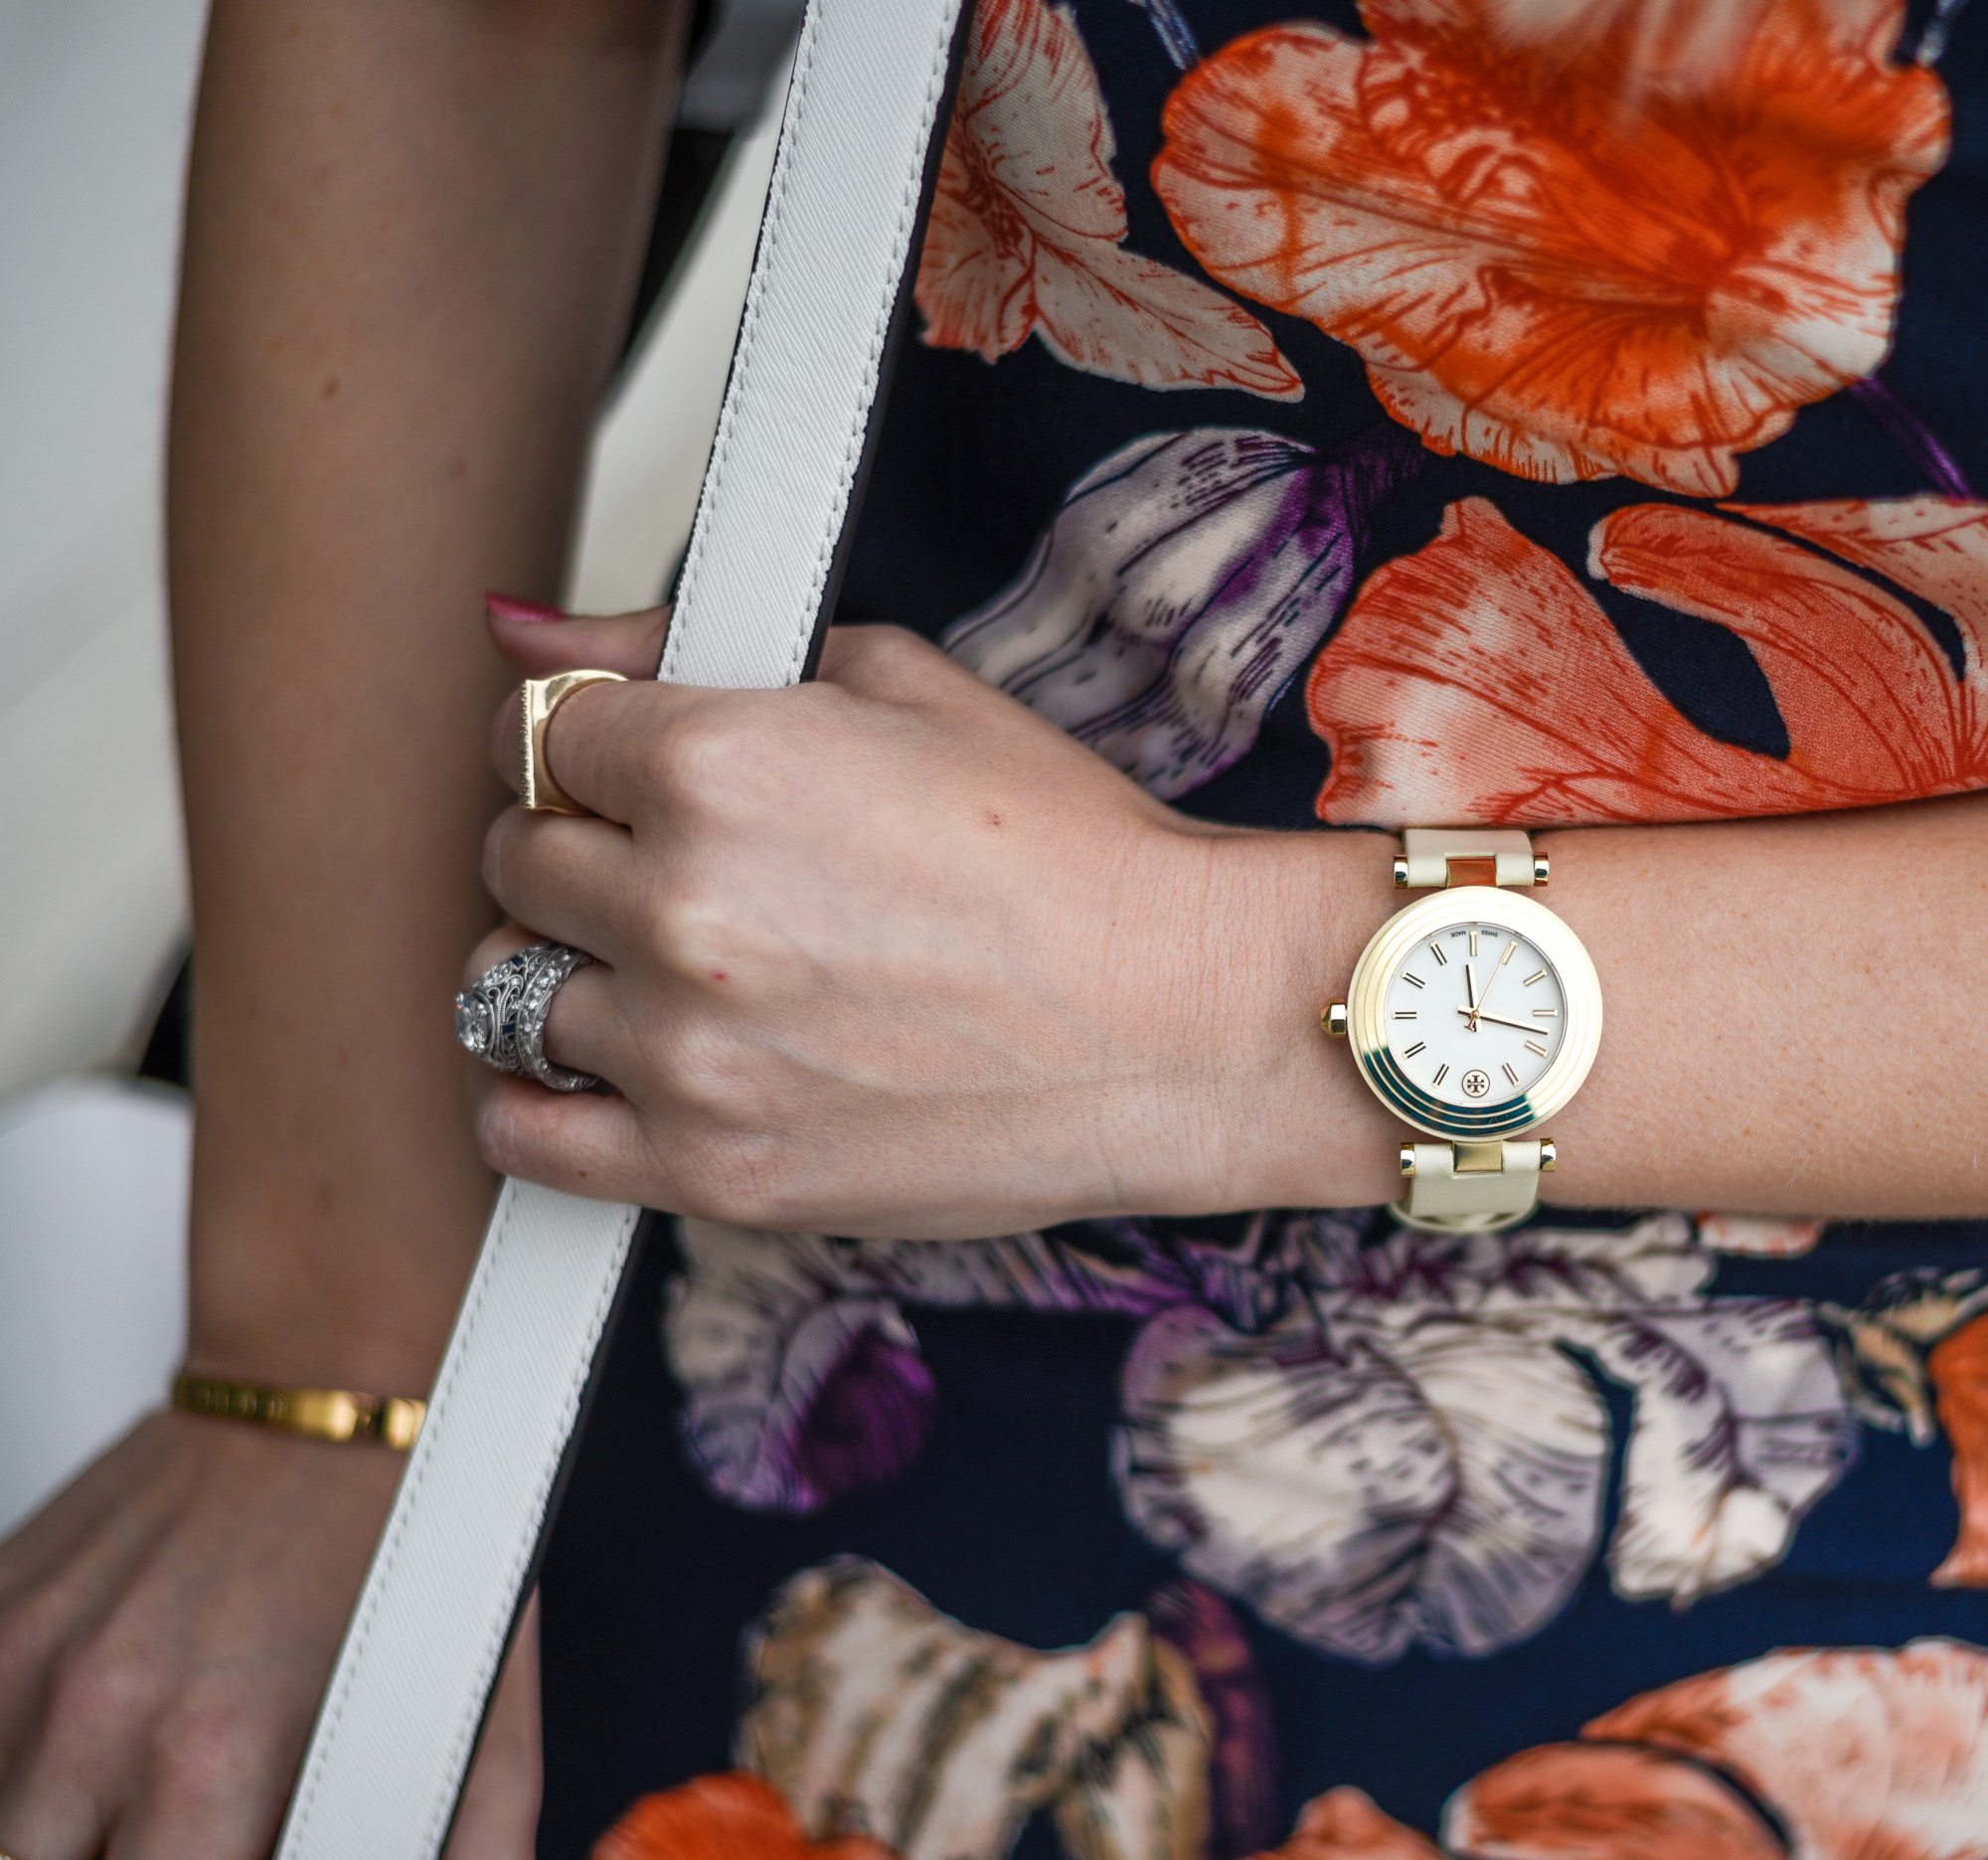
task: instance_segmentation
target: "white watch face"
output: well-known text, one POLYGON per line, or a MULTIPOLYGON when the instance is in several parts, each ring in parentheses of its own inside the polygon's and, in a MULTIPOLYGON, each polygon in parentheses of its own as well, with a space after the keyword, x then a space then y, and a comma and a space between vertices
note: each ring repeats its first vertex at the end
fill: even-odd
POLYGON ((1383 995, 1384 1040, 1407 1080, 1443 1103, 1468 1110, 1486 1110, 1530 1092, 1551 1065, 1566 1037, 1568 1007, 1560 973, 1536 944, 1507 926, 1465 921, 1432 930, 1398 958, 1383 995))

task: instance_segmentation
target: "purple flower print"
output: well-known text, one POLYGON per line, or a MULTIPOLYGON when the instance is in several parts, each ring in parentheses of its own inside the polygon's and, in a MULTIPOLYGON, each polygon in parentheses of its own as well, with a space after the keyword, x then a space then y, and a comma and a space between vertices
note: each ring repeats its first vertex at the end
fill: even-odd
POLYGON ((867 1326, 848 1340, 801 1419, 790 1452, 798 1486, 826 1503, 849 1492, 889 1485, 917 1459, 929 1435, 936 1403, 933 1377, 914 1347, 888 1334, 879 1326, 867 1326))
POLYGON ((1265 431, 1211 427, 1141 438, 1102 461, 1077 483, 1019 579, 993 601, 953 623, 942 641, 954 658, 1053 721, 1165 800, 1201 785, 1249 752, 1269 707, 1311 656, 1349 600, 1368 514, 1388 491, 1427 461, 1413 437, 1391 423, 1333 456, 1265 431))
POLYGON ((814 1236, 777 1235, 685 1219, 677 1228, 687 1270, 673 1284, 664 1322, 665 1353, 687 1393, 682 1427, 693 1459, 719 1494, 748 1509, 811 1512, 850 1490, 886 1483, 911 1465, 927 1437, 935 1395, 901 1302, 1151 1312, 1171 1295, 1136 1271, 1116 1271, 1037 1234, 979 1243, 845 1243, 814 1236))

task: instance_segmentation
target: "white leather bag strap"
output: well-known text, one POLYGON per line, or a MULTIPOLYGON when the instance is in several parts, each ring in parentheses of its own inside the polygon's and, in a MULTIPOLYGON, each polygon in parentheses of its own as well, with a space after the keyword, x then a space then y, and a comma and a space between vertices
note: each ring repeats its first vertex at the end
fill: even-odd
MULTIPOLYGON (((963 27, 961 0, 808 0, 744 319, 662 666, 666 679, 717 687, 780 687, 809 671, 835 591, 878 419, 891 351, 905 318, 918 226, 930 189, 963 27)), ((281 1860, 432 1860, 443 1844, 497 1671, 528 1587, 630 1252, 639 1212, 513 1182, 504 1185, 411 1458, 322 1703, 277 1850, 281 1860)))

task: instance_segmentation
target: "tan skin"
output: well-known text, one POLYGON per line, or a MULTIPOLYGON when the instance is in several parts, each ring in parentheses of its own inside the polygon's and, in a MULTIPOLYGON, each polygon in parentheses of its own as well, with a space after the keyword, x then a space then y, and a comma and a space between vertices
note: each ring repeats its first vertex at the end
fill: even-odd
MULTIPOLYGON (((200 961, 190 1363, 215 1374, 416 1394, 428 1385, 493 1190, 468 1128, 447 1006, 463 951, 495 919, 477 878, 477 840, 505 795, 481 763, 483 720, 511 678, 482 627, 483 590, 550 598, 559 589, 587 429, 624 330, 649 220, 688 7, 673 0, 218 0, 213 16, 192 163, 169 466, 175 669, 200 961)), ((337 1639, 401 1467, 391 1453, 290 1440, 223 1423, 167 1414, 147 1421, 0 1550, 0 1847, 24 1860, 251 1860, 267 1851, 337 1639)), ((528 1635, 456 1832, 456 1856, 529 1856, 537 1799, 534 1643, 528 1635)))
MULTIPOLYGON (((192 1361, 211 1372, 410 1392, 426 1386, 498 1168, 720 1216, 859 1234, 975 1234, 1088 1213, 1373 1202, 1390 1194, 1398 1133, 1312 1019, 1396 900, 1379 836, 1237 834, 1190 823, 930 649, 881 628, 837 635, 815 689, 720 697, 647 684, 582 692, 552 729, 557 773, 605 819, 497 816, 485 870, 513 918, 601 953, 558 998, 552 1054, 613 1077, 623 1098, 562 1099, 483 1073, 472 1127, 445 1011, 462 956, 496 919, 477 877, 477 840, 503 799, 476 754, 498 695, 519 670, 655 665, 661 616, 493 629, 509 671, 478 632, 478 590, 550 596, 565 549, 583 430, 624 314, 672 66, 676 15, 615 0, 222 0, 199 122, 172 459, 175 634, 202 965, 192 1361), (308 973, 337 974, 341 1022, 328 1036, 308 973)), ((1556 1123, 1567 1201, 1875 1215, 1988 1212, 1983 1077, 1966 1045, 1988 1011, 1988 796, 1830 819, 1552 834, 1553 902, 1590 944, 1607 990, 1608 1034, 1589 1089, 1556 1123), (1900 1000, 1943 1002, 1940 1016, 1880 1011, 1900 1000)), ((388 1458, 171 1416, 148 1422, 0 1551, 0 1846, 26 1860, 248 1860, 266 1850, 344 1615, 398 1469, 388 1458)), ((483 1747, 454 1854, 523 1859, 537 1802, 535 1693, 526 1645, 483 1747)), ((484 938, 475 966, 522 938, 513 929, 484 938)))

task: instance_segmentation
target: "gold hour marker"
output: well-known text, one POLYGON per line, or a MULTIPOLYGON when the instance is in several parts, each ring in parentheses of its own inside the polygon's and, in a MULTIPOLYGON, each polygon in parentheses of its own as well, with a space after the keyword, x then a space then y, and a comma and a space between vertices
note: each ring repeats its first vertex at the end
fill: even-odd
POLYGON ((1446 1063, 1438 1068, 1433 1080, 1433 1085, 1438 1088, 1443 1084, 1450 1070, 1446 1063))
POLYGON ((1422 1052, 1426 1043, 1418 1042, 1405 1051, 1404 1058, 1411 1058, 1422 1052))
POLYGON ((1503 1065, 1503 1070, 1508 1081, 1512 1086, 1517 1087, 1519 1083, 1518 1075, 1508 1061, 1503 1065))
POLYGON ((1468 931, 1469 955, 1474 958, 1480 954, 1479 942, 1479 930, 1475 927, 1471 927, 1468 931))
POLYGON ((1540 1018, 1558 1018, 1558 1010, 1550 1007, 1537 1008, 1532 1011, 1534 1016, 1540 1018))
POLYGON ((1517 949, 1518 945, 1515 941, 1509 943, 1500 958, 1498 967, 1501 968, 1510 962, 1517 949))
POLYGON ((1393 1017, 1397 1020, 1415 1020, 1418 1016, 1415 1010, 1395 1010, 1393 1017))
POLYGON ((1548 970, 1544 967, 1524 979, 1523 985, 1529 987, 1536 983, 1547 975, 1548 970))
POLYGON ((1432 943, 1428 945, 1438 965, 1447 965, 1447 958, 1438 944, 1432 943))
POLYGON ((1411 972, 1404 971, 1403 980, 1418 989, 1424 988, 1425 984, 1420 978, 1411 972))
POLYGON ((1546 1057, 1548 1052, 1546 1047, 1529 1039, 1525 1044, 1527 1049, 1540 1057, 1546 1057))

